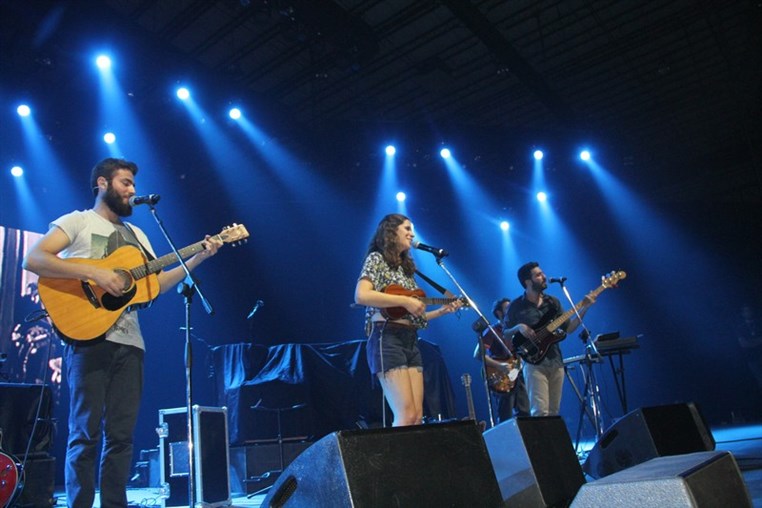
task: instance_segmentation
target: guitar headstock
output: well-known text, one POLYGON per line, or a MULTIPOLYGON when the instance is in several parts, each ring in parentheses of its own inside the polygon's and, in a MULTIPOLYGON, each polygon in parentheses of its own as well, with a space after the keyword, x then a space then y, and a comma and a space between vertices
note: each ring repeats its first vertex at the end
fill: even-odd
POLYGON ((230 226, 226 226, 217 236, 225 243, 231 243, 236 246, 246 242, 246 239, 250 236, 245 226, 241 224, 236 224, 234 223, 230 226))
POLYGON ((471 383, 471 375, 468 373, 463 373, 461 377, 462 384, 466 387, 470 387, 471 383))
POLYGON ((619 270, 621 271, 613 271, 608 274, 601 277, 602 281, 602 286, 608 288, 617 287, 619 281, 623 280, 627 276, 626 272, 619 270))

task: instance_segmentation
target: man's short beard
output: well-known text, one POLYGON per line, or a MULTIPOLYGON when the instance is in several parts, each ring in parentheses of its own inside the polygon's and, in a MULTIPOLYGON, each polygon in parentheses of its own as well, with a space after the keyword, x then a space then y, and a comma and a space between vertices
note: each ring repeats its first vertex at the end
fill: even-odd
POLYGON ((127 217, 131 216, 133 211, 131 206, 122 202, 121 198, 114 190, 110 182, 109 182, 105 196, 103 200, 106 205, 119 217, 127 217))

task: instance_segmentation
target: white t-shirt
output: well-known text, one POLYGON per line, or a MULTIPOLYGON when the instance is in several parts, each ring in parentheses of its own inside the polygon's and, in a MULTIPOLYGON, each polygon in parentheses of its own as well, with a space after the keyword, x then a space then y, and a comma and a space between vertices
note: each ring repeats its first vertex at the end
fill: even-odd
MULTIPOLYGON (((155 257, 154 252, 146 235, 137 227, 128 223, 129 229, 123 226, 112 223, 91 209, 83 211, 75 211, 60 217, 52 222, 50 226, 60 228, 68 237, 71 243, 60 255, 64 258, 78 258, 101 259, 113 252, 118 248, 127 245, 133 245, 141 249, 133 237, 133 233, 143 247, 155 257)), ((125 311, 110 329, 106 333, 106 340, 122 344, 135 346, 141 349, 145 349, 144 341, 141 332, 136 311, 125 311)))

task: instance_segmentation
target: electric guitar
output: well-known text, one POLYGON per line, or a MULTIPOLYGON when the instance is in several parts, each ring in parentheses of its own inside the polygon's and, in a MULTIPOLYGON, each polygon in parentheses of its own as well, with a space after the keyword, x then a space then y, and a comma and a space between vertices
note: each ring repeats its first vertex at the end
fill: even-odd
POLYGON ((492 391, 505 394, 510 392, 515 386, 517 378, 520 374, 523 364, 520 357, 515 356, 508 359, 499 361, 502 365, 507 365, 509 369, 507 373, 497 367, 486 365, 486 369, 488 385, 492 391))
POLYGON ((500 394, 505 394, 510 392, 514 387, 523 366, 522 359, 514 354, 503 340, 502 334, 503 330, 502 324, 494 324, 486 330, 482 340, 485 341, 490 338, 492 343, 497 342, 501 347, 497 351, 501 354, 505 353, 511 356, 502 360, 492 359, 500 363, 508 366, 508 373, 502 369, 485 363, 486 375, 487 382, 489 389, 500 394))
MULTIPOLYGON (((533 327, 536 336, 531 339, 518 332, 513 335, 512 342, 514 348, 528 363, 537 364, 545 357, 551 345, 561 341, 566 337, 566 332, 559 328, 570 319, 583 304, 584 299, 569 310, 554 319, 549 314, 533 327)), ((626 273, 622 271, 613 271, 607 275, 601 276, 602 284, 590 293, 596 298, 603 291, 608 288, 616 287, 618 282, 626 277, 626 273)))
MULTIPOLYGON (((464 297, 450 298, 430 298, 426 297, 424 291, 419 288, 412 290, 408 289, 396 284, 390 284, 382 291, 387 294, 410 296, 418 299, 427 305, 444 305, 456 301, 460 301, 464 307, 469 307, 468 301, 464 297)), ((380 308, 381 313, 386 319, 393 320, 400 319, 408 314, 408 310, 401 306, 399 307, 380 308)))
POLYGON ((24 476, 22 471, 20 462, 14 457, 2 451, 2 431, 0 428, 0 507, 4 508, 12 505, 23 489, 23 484, 24 476))
MULTIPOLYGON (((77 341, 86 341, 100 338, 119 318, 127 306, 148 303, 158 296, 160 288, 157 273, 167 266, 177 262, 178 256, 173 253, 148 261, 140 249, 130 244, 119 248, 103 259, 66 258, 66 262, 85 264, 113 270, 122 278, 123 286, 122 295, 116 297, 108 293, 92 281, 85 281, 74 279, 40 277, 38 283, 39 296, 59 335, 66 339, 77 341)), ((233 243, 240 242, 250 236, 244 225, 233 224, 216 235, 223 243, 233 243)), ((183 260, 203 250, 203 240, 177 251, 183 260)))

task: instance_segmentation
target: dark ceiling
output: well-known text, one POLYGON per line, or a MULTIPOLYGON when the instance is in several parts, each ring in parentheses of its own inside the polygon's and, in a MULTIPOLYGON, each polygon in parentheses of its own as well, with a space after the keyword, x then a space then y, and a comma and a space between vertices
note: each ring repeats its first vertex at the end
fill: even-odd
MULTIPOLYGON (((108 28, 114 42, 127 32, 191 66, 243 97, 275 108, 305 136, 338 129, 407 129, 444 134, 456 132, 488 137, 499 144, 501 139, 546 135, 571 140, 593 139, 612 147, 614 163, 642 174, 653 196, 677 200, 714 199, 760 201, 762 146, 760 125, 762 4, 758 1, 713 2, 702 0, 642 2, 638 1, 316 0, 106 0, 105 4, 82 2, 9 2, 3 11, 3 57, 23 73, 26 87, 39 78, 50 85, 58 78, 38 68, 67 59, 66 34, 108 28), (20 64, 32 51, 36 64, 20 64)), ((143 86, 148 89, 168 60, 147 55, 144 59, 143 86)))

